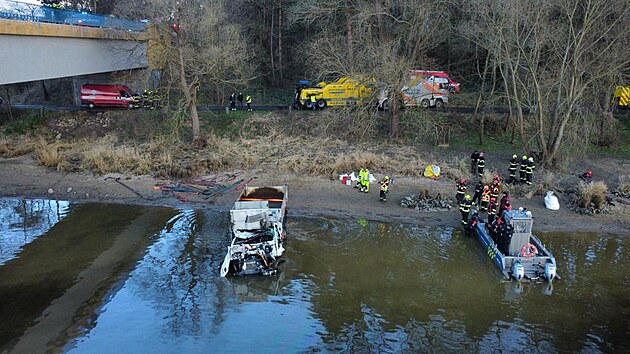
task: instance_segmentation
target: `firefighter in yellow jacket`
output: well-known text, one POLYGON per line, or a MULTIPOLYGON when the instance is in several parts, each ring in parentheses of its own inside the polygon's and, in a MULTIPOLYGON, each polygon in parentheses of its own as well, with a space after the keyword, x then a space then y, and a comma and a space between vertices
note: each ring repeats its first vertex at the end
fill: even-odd
POLYGON ((379 182, 380 186, 380 201, 384 203, 386 202, 386 195, 388 191, 389 183, 390 185, 390 180, 389 176, 385 176, 384 179, 379 182))

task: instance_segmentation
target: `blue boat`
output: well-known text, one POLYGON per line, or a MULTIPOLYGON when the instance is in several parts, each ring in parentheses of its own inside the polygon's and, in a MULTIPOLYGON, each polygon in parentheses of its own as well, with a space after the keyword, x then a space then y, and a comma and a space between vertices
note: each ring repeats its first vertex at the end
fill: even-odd
POLYGON ((474 227, 475 233, 485 249, 489 257, 499 268, 506 279, 514 279, 518 281, 527 280, 531 281, 544 280, 551 282, 556 278, 560 279, 556 272, 556 262, 554 256, 532 232, 533 219, 530 211, 522 210, 504 211, 504 221, 513 227, 513 234, 509 242, 509 246, 505 254, 500 250, 497 244, 492 238, 487 224, 481 218, 477 218, 477 222, 474 227))

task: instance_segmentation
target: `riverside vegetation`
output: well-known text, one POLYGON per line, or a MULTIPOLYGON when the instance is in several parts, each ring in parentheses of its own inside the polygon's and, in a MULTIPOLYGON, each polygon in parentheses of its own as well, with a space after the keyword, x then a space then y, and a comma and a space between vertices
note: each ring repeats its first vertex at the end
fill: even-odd
MULTIPOLYGON (((97 174, 116 173, 174 178, 182 178, 229 170, 265 170, 288 174, 304 174, 332 179, 341 173, 351 172, 361 166, 367 166, 374 172, 397 176, 420 177, 427 164, 438 164, 442 171, 442 180, 451 181, 469 177, 468 168, 470 150, 483 148, 489 158, 485 179, 490 181, 492 172, 504 174, 510 154, 521 151, 517 139, 513 145, 509 131, 503 130, 501 122, 504 117, 497 115, 489 116, 486 131, 495 133, 486 137, 486 145, 482 147, 470 141, 470 133, 475 130, 475 121, 470 116, 446 112, 408 110, 402 114, 403 137, 395 142, 387 137, 387 119, 377 113, 346 109, 318 112, 266 112, 218 114, 207 113, 202 120, 203 141, 191 145, 188 124, 165 111, 109 111, 101 113, 74 112, 48 113, 37 119, 37 124, 24 125, 20 122, 35 120, 29 116, 5 123, 0 144, 0 156, 8 158, 32 153, 38 164, 64 172, 85 171, 97 174), (438 130, 446 123, 452 124, 451 148, 436 147, 438 130)), ((596 172, 599 182, 580 186, 574 176, 582 171, 569 168, 580 161, 596 161, 595 157, 608 157, 621 167, 627 162, 628 136, 628 115, 622 115, 620 120, 627 125, 616 133, 622 137, 609 149, 592 144, 590 149, 575 148, 565 159, 566 163, 555 170, 537 169, 534 186, 504 186, 512 195, 530 198, 535 195, 543 195, 548 189, 565 195, 581 208, 601 209, 610 191, 624 191, 630 189, 629 179, 618 171, 601 168, 596 172)), ((596 143, 599 139, 595 133, 590 139, 596 143)))

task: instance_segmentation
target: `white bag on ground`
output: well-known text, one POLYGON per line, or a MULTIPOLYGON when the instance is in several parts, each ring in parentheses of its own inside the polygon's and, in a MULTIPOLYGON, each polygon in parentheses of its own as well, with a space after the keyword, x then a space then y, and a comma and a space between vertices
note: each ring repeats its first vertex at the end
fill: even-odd
POLYGON ((553 191, 547 191, 545 196, 544 199, 545 206, 547 209, 554 210, 558 210, 560 209, 560 205, 557 196, 555 196, 553 191))

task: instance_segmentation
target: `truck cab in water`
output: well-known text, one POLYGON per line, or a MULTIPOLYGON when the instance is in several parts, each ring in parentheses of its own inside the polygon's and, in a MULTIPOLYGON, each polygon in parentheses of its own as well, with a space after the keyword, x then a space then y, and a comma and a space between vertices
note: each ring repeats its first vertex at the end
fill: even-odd
POLYGON ((247 187, 247 185, 230 211, 231 229, 231 237, 227 252, 221 267, 220 273, 222 277, 229 275, 249 275, 254 274, 271 275, 277 273, 277 267, 284 250, 284 244, 286 225, 286 206, 288 198, 288 186, 258 187, 247 187))

